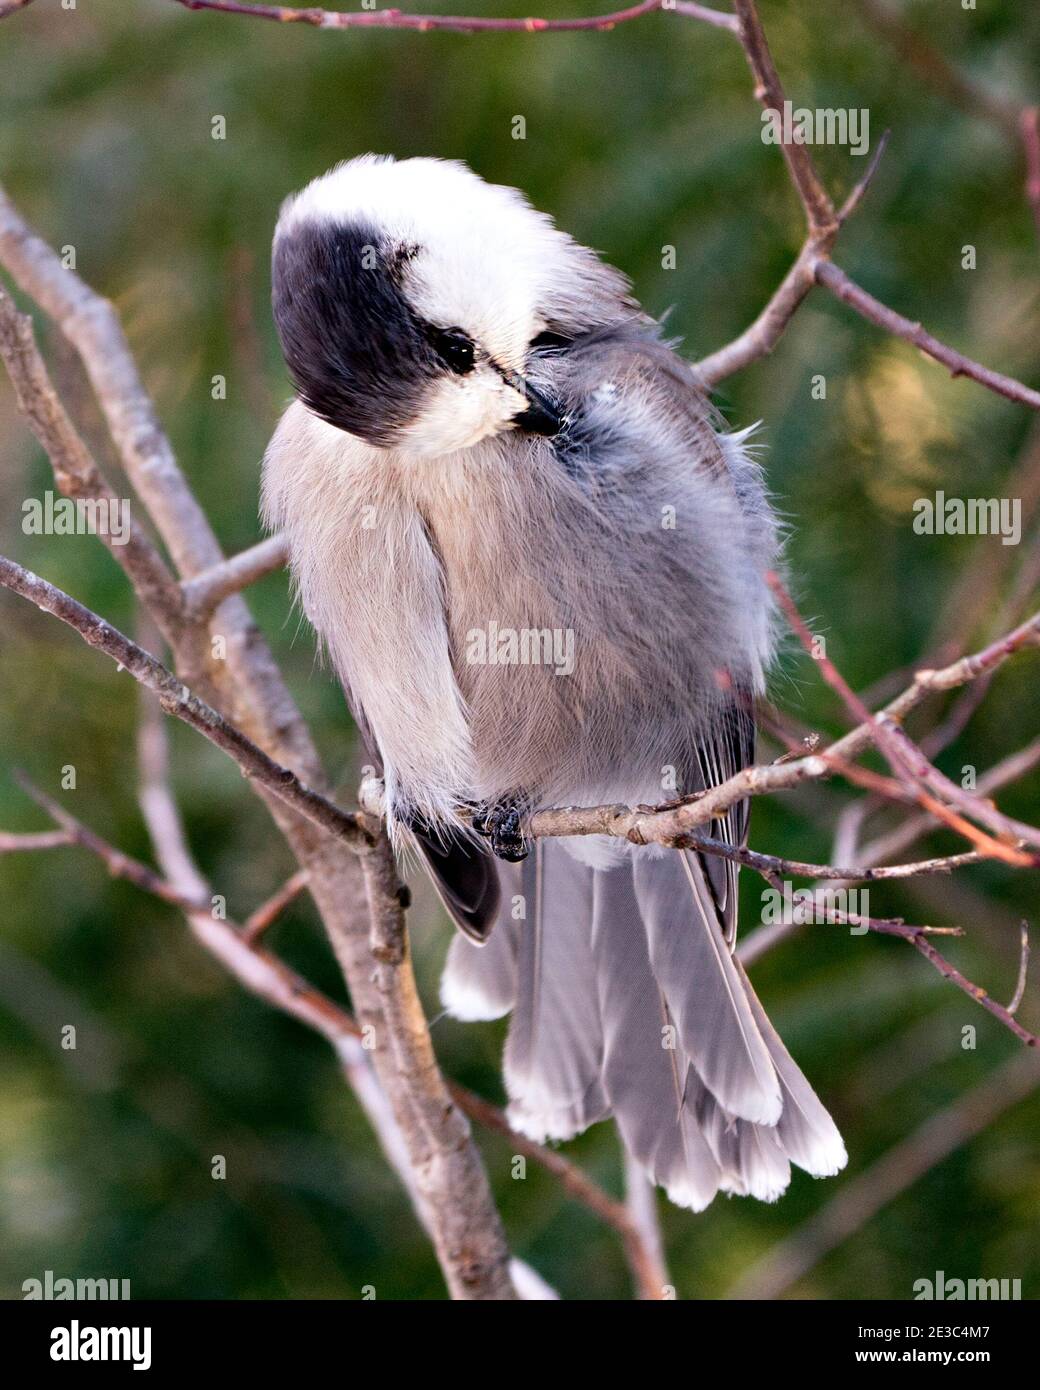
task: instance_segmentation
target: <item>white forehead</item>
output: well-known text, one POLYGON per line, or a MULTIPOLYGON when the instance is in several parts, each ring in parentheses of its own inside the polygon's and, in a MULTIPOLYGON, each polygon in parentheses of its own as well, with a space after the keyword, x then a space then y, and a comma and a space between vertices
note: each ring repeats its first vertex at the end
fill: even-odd
POLYGON ((388 157, 367 155, 337 166, 284 203, 275 239, 308 222, 366 225, 391 244, 421 249, 403 272, 404 290, 418 312, 440 326, 462 328, 490 351, 514 363, 532 336, 542 328, 545 308, 575 274, 574 255, 580 249, 545 216, 532 208, 517 190, 485 182, 462 163, 425 158, 396 161, 388 157))

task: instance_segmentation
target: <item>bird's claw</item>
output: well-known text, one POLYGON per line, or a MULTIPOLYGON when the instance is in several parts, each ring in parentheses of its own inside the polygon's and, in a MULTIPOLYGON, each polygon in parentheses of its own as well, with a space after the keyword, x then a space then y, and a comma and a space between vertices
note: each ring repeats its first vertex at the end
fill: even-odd
POLYGON ((491 850, 495 856, 508 862, 519 862, 527 857, 529 849, 523 830, 522 809, 514 800, 481 807, 474 813, 472 823, 475 831, 489 840, 491 850))

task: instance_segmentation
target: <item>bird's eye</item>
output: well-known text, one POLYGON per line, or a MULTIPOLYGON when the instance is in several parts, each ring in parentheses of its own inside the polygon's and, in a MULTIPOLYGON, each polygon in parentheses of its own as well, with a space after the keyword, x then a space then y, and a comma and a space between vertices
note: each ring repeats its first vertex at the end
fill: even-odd
POLYGON ((431 335, 431 342, 434 350, 444 363, 456 374, 463 375, 473 370, 475 363, 475 350, 473 341, 460 329, 433 329, 431 335))

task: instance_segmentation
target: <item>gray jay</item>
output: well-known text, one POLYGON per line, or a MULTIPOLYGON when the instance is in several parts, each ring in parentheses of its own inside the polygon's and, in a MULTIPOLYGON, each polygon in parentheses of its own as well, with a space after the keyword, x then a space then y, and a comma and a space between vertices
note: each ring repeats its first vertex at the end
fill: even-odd
MULTIPOLYGON (((273 243, 273 310, 295 394, 265 454, 264 518, 286 533, 298 595, 336 670, 384 783, 389 832, 396 843, 417 845, 457 927, 441 984, 445 1008, 466 1021, 512 1015, 503 1063, 513 1125, 535 1139, 566 1139, 613 1114, 632 1156, 677 1204, 702 1210, 719 1190, 773 1200, 788 1186, 791 1162, 816 1175, 833 1175, 846 1161, 838 1130, 772 1027, 733 951, 737 916, 737 866, 722 858, 592 836, 527 842, 524 817, 533 809, 562 805, 662 803, 718 783, 753 759, 752 703, 774 651, 774 616, 763 572, 776 563, 777 525, 744 435, 719 432, 703 387, 631 296, 626 279, 532 208, 517 190, 488 184, 459 162, 365 156, 338 166, 283 204, 273 243)), ((711 827, 731 845, 745 845, 749 810, 744 803, 711 827)))

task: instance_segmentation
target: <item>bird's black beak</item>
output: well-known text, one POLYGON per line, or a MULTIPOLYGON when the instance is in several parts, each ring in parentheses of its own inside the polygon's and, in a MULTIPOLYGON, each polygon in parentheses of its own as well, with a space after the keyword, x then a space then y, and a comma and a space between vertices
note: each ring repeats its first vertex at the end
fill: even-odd
POLYGON ((503 373, 504 379, 528 401, 527 408, 515 416, 512 421, 515 427, 524 431, 548 437, 552 437, 559 433, 563 423, 563 419, 559 406, 546 395, 535 388, 517 373, 503 373))

